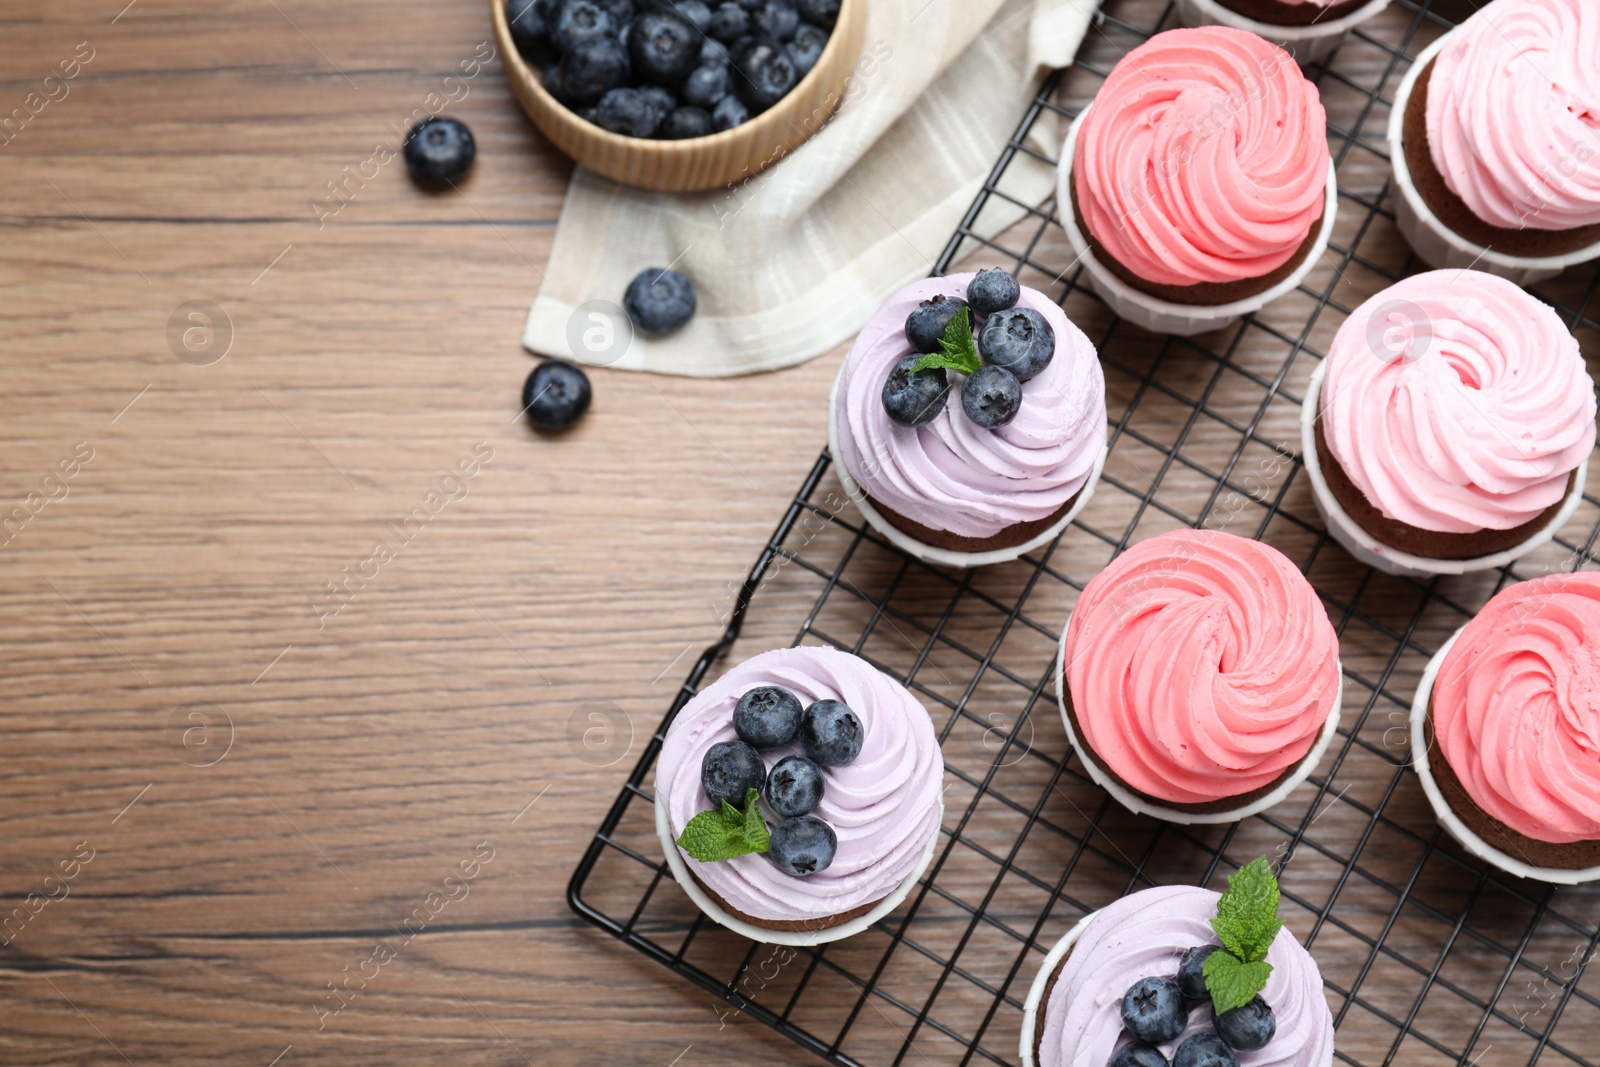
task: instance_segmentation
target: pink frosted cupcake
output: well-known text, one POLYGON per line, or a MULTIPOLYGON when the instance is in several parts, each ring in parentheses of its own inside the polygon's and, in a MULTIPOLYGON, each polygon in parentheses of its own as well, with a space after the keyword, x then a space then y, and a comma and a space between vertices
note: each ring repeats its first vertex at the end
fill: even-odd
POLYGON ((1432 804, 1451 832, 1478 854, 1519 875, 1566 882, 1600 878, 1600 574, 1583 572, 1545 577, 1514 585, 1496 595, 1435 657, 1419 690, 1413 713, 1413 743, 1432 804))
POLYGON ((1311 773, 1337 730, 1341 684, 1337 637, 1313 588, 1285 556, 1260 542, 1217 531, 1178 530, 1143 541, 1124 552, 1085 586, 1062 638, 1057 687, 1069 738, 1097 782, 1133 811, 1181 822, 1229 823, 1280 801, 1311 773))
POLYGON ((1501 566, 1548 541, 1580 499, 1586 463, 1596 441, 1594 388, 1577 343, 1555 311, 1507 280, 1481 272, 1449 270, 1411 276, 1371 298, 1342 324, 1312 382, 1302 413, 1302 442, 1317 504, 1336 539, 1364 562, 1393 572, 1452 573, 1501 566))
POLYGON ((1100 290, 1120 313, 1123 289, 1140 295, 1135 305, 1254 309, 1304 275, 1325 244, 1335 198, 1324 111, 1317 91, 1286 52, 1251 33, 1220 26, 1162 32, 1122 57, 1074 126, 1064 153, 1063 212, 1072 214, 1068 234, 1100 290))
POLYGON ((1391 117, 1390 138, 1400 196, 1399 222, 1423 259, 1441 268, 1470 264, 1525 284, 1600 252, 1600 138, 1594 119, 1600 112, 1600 7, 1588 0, 1495 0, 1419 56, 1402 87, 1391 117))

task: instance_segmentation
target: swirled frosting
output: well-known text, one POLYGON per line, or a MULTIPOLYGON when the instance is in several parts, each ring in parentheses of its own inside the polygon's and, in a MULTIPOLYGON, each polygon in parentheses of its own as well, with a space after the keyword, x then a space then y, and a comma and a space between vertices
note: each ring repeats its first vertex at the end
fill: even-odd
POLYGON ((1024 286, 1018 305, 1038 311, 1055 331, 1056 355, 1045 371, 1022 384, 1022 406, 1013 421, 995 431, 981 428, 964 415, 959 390, 962 379, 953 374, 951 397, 940 415, 922 426, 903 427, 890 420, 881 402, 883 385, 894 364, 914 351, 903 332, 906 319, 920 302, 940 294, 964 297, 973 274, 964 273, 918 282, 899 291, 867 323, 845 361, 836 396, 840 462, 868 496, 921 525, 967 537, 989 538, 1012 526, 1050 517, 1085 486, 1106 443, 1105 385, 1094 346, 1052 300, 1024 286))
POLYGON ((1290 55, 1257 35, 1219 25, 1162 32, 1121 58, 1097 93, 1077 135, 1072 174, 1079 208, 1093 237, 1123 266, 1148 282, 1172 286, 1232 282, 1265 276, 1289 261, 1322 218, 1329 166, 1325 115, 1316 86, 1306 80, 1290 55))
MULTIPOLYGON (((943 767, 941 752, 928 712, 905 687, 858 657, 826 647, 798 647, 769 651, 745 661, 703 690, 678 713, 668 731, 657 763, 656 788, 676 837, 693 816, 712 807, 701 786, 702 759, 711 745, 737 739, 732 724, 733 707, 745 692, 763 685, 779 685, 793 692, 804 706, 821 699, 843 700, 860 719, 864 732, 861 753, 849 766, 824 768, 824 795, 814 814, 829 824, 839 837, 836 858, 826 870, 803 879, 784 874, 762 854, 704 863, 684 855, 684 861, 705 886, 738 911, 757 920, 798 921, 834 916, 886 897, 915 871, 939 825, 943 767)), ((798 742, 761 753, 769 769, 784 757, 803 753, 798 742)), ((780 821, 768 810, 768 825, 780 821)))
POLYGON ((1532 520, 1565 496, 1569 477, 1596 445, 1596 399, 1579 347, 1555 311, 1510 282, 1483 272, 1450 270, 1413 275, 1366 301, 1342 324, 1329 349, 1319 405, 1327 447, 1355 487, 1386 517, 1423 530, 1457 533, 1510 529, 1532 520))
POLYGON ((1495 596, 1463 629, 1445 657, 1432 690, 1433 727, 1439 748, 1469 796, 1491 817, 1527 837, 1560 844, 1600 839, 1600 574, 1583 572, 1548 576, 1513 585, 1495 596))
MULTIPOLYGON (((1119 1010, 1124 992, 1142 977, 1175 977, 1182 953, 1192 946, 1217 943, 1208 921, 1215 914, 1219 893, 1195 887, 1158 887, 1126 896, 1095 913, 1072 948, 1041 1015, 1043 1030, 1038 1067, 1103 1067, 1130 1038, 1125 1032, 1119 1010)), ((1270 946, 1266 959, 1273 967, 1261 996, 1273 1010, 1277 1025, 1275 1037, 1262 1049, 1236 1053, 1240 1067, 1331 1067, 1335 1030, 1316 961, 1285 927, 1270 946)), ((1194 1011, 1183 1034, 1160 1050, 1170 1060, 1184 1039, 1212 1029, 1210 1010, 1194 1011)))
POLYGON ((1448 186, 1480 220, 1505 229, 1565 230, 1600 222, 1600 8, 1591 0, 1495 0, 1462 23, 1437 55, 1427 86, 1426 124, 1430 156, 1448 186))
POLYGON ((1151 798, 1176 803, 1206 803, 1251 792, 1273 783, 1308 754, 1333 709, 1339 683, 1338 640, 1311 585, 1282 553, 1260 542, 1217 531, 1177 530, 1132 546, 1089 582, 1078 600, 1063 638, 1063 665, 1082 738, 1105 766, 1131 788, 1151 798))

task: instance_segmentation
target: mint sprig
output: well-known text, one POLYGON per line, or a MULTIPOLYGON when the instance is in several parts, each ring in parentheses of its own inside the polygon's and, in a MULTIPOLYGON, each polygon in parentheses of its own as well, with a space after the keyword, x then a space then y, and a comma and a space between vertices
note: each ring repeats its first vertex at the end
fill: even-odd
POLYGON ((1277 916, 1280 897, 1279 886, 1267 860, 1261 856, 1229 877, 1227 889, 1221 896, 1211 925, 1223 947, 1206 959, 1203 971, 1216 1014, 1220 1014, 1247 1004, 1263 990, 1273 967, 1264 961, 1269 949, 1283 925, 1277 916))
POLYGON ((963 306, 958 313, 952 317, 939 341, 941 352, 926 354, 912 367, 912 373, 937 369, 954 370, 962 374, 969 375, 977 371, 982 365, 973 333, 970 309, 963 306))
POLYGON ((759 807, 757 790, 752 788, 747 791, 743 813, 724 799, 719 810, 702 811, 691 819, 678 839, 677 844, 694 859, 704 862, 721 861, 749 854, 768 852, 770 836, 759 807))

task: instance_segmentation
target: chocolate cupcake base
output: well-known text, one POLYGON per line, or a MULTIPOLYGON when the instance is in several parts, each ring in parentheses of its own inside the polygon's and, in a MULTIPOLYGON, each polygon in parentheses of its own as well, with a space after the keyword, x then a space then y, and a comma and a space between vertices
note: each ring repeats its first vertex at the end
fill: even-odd
POLYGON ((1600 840, 1565 843, 1545 842, 1529 837, 1496 820, 1472 799, 1437 744, 1433 729, 1432 693, 1434 682, 1448 652, 1459 635, 1459 630, 1436 654, 1425 669, 1414 700, 1410 722, 1413 765, 1435 814, 1447 832, 1473 855, 1514 876, 1559 884, 1573 885, 1600 880, 1600 840))
POLYGON ((1024 1014, 1019 1043, 1019 1057, 1022 1067, 1037 1067, 1041 1053, 1045 1012, 1052 992, 1071 954, 1073 946, 1098 912, 1092 912, 1077 923, 1047 954, 1024 1002, 1024 1014))
POLYGON ((1073 748, 1083 760, 1092 778, 1126 807, 1138 813, 1186 824, 1210 824, 1234 822, 1267 809, 1281 801, 1310 775, 1322 758, 1336 733, 1342 700, 1342 676, 1329 716, 1307 754, 1270 783, 1251 791, 1200 803, 1180 803, 1152 797, 1130 785, 1106 764, 1085 738, 1058 654, 1057 678, 1059 707, 1073 748))
POLYGON ((1050 530, 1074 511, 1085 490, 1081 489, 1056 511, 1043 519, 1016 524, 991 537, 983 538, 968 537, 925 526, 899 514, 870 496, 866 497, 882 518, 895 528, 924 544, 954 552, 981 553, 1009 549, 1024 545, 1050 530))

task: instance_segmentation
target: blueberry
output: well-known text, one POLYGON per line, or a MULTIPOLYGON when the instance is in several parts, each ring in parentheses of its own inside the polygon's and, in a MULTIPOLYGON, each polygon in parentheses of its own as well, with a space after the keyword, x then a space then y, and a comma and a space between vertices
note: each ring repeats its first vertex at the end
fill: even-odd
POLYGON ((631 137, 646 138, 653 136, 662 124, 665 117, 660 111, 653 100, 643 95, 640 90, 631 88, 619 88, 608 91, 596 107, 594 123, 612 132, 631 137))
POLYGON ((591 385, 584 371, 574 364, 558 360, 547 360, 534 369, 525 382, 522 399, 524 409, 537 429, 548 432, 563 431, 578 420, 589 408, 592 397, 591 385))
POLYGON ((852 763, 860 753, 863 739, 863 728, 855 713, 844 703, 834 700, 820 700, 805 708, 800 721, 799 736, 806 755, 816 763, 825 766, 843 766, 852 763))
POLYGON ((720 65, 727 66, 730 61, 728 50, 725 44, 711 37, 705 37, 702 42, 699 60, 699 65, 720 65))
POLYGON ((739 6, 749 12, 753 12, 765 5, 766 0, 738 0, 739 6))
POLYGON ((1055 352, 1055 337, 1053 329, 1040 313, 1030 308, 1013 308, 990 315, 985 321, 978 337, 978 346, 981 357, 985 363, 1004 368, 1014 374, 1019 381, 1026 381, 1040 374, 1053 360, 1055 352))
POLYGON ((556 97, 571 106, 595 105, 608 91, 625 86, 630 78, 630 62, 627 50, 616 39, 601 39, 584 44, 564 56, 559 65, 547 72, 546 85, 556 97))
POLYGON ((810 814, 783 821, 771 832, 768 856, 785 873, 795 877, 806 877, 825 870, 831 865, 837 851, 837 835, 828 824, 810 814))
POLYGON ((811 70, 820 58, 828 40, 828 32, 809 24, 802 24, 787 48, 799 74, 803 76, 811 70))
POLYGON ((1021 295, 1021 287, 1016 278, 997 268, 990 268, 977 273, 969 285, 967 297, 974 313, 980 316, 987 316, 1015 307, 1021 295))
POLYGON ((766 788, 766 795, 770 808, 779 815, 790 818, 806 815, 816 808, 824 793, 823 772, 817 764, 802 756, 789 756, 778 762, 769 775, 766 788))
POLYGON ((1187 1025, 1187 1011, 1181 990, 1173 979, 1157 977, 1147 977, 1139 980, 1124 995, 1121 1006, 1121 1016, 1128 1031, 1139 1040, 1152 1045, 1158 1045, 1173 1040, 1181 1034, 1187 1025))
POLYGON ((753 113, 759 113, 773 106, 793 89, 799 79, 799 73, 792 58, 781 43, 760 37, 748 37, 736 42, 729 53, 737 75, 734 80, 736 92, 753 113))
POLYGON ((802 710, 801 702, 791 691, 778 686, 762 686, 745 693, 736 704, 733 714, 733 724, 738 737, 757 749, 770 749, 786 744, 794 739, 798 731, 802 710))
POLYGON ((739 126, 750 118, 750 111, 738 96, 731 93, 718 103, 712 113, 713 123, 716 130, 720 132, 739 126))
POLYGON ((628 31, 628 48, 635 73, 643 80, 662 85, 676 85, 699 63, 703 36, 688 20, 671 11, 653 11, 637 17, 628 31))
POLYGON ((678 0, 670 6, 678 14, 689 22, 702 34, 709 32, 713 15, 711 7, 702 0, 678 0))
POLYGON ((1121 1047, 1109 1062, 1108 1067, 1169 1067, 1168 1061, 1157 1048, 1141 1042, 1134 1042, 1121 1047))
POLYGON ((672 111, 656 130, 656 137, 665 140, 681 140, 708 136, 714 132, 712 117, 706 110, 696 107, 681 107, 672 111))
POLYGON ((963 409, 969 419, 982 428, 994 430, 1013 421, 1021 405, 1022 397, 1021 384, 1011 372, 1001 367, 986 364, 968 378, 962 390, 963 409))
POLYGON ((809 23, 829 30, 835 25, 841 4, 841 0, 795 0, 799 16, 809 23))
POLYGON ((551 20, 553 5, 550 0, 506 0, 505 15, 514 44, 521 55, 536 66, 542 68, 556 61, 559 54, 551 36, 551 20))
POLYGON ((682 87, 681 94, 685 103, 691 106, 709 110, 715 107, 730 92, 730 70, 725 64, 709 64, 697 67, 689 76, 682 87))
POLYGON ((1272 1010, 1261 997, 1257 996, 1245 1005, 1215 1016, 1214 1023, 1218 1035, 1235 1050, 1250 1051, 1265 1047, 1276 1034, 1276 1021, 1272 1010))
POLYGON ((687 277, 675 271, 652 268, 640 272, 629 285, 625 294, 624 305, 635 328, 646 336, 663 336, 671 333, 689 321, 696 309, 695 289, 687 277))
POLYGON ((779 43, 783 43, 792 39, 799 24, 799 15, 790 0, 770 0, 752 13, 755 26, 755 32, 779 43))
POLYGON ((709 31, 710 35, 721 42, 732 43, 750 32, 751 20, 748 12, 736 3, 724 2, 719 5, 713 13, 709 31))
POLYGON ((663 87, 655 85, 642 85, 638 90, 644 100, 664 117, 679 106, 679 102, 676 96, 670 91, 663 87))
POLYGON ((1204 963, 1220 946, 1206 944, 1192 947, 1183 953, 1178 974, 1176 979, 1186 998, 1193 1001, 1210 999, 1203 972, 1204 963))
POLYGON ((906 320, 905 335, 917 353, 924 354, 942 352, 940 342, 950 322, 967 303, 960 298, 940 294, 923 301, 911 313, 906 320))
POLYGON ((405 159, 413 179, 424 184, 440 184, 461 178, 469 171, 475 158, 475 142, 470 129, 456 119, 435 117, 423 120, 412 127, 403 149, 405 159))
POLYGON ((885 409, 891 420, 902 426, 915 426, 924 424, 935 418, 946 406, 950 391, 949 373, 942 369, 914 372, 913 368, 923 355, 914 353, 903 358, 894 365, 885 381, 882 397, 885 409))
POLYGON ((1216 1034, 1198 1033, 1185 1040, 1178 1048, 1172 1060, 1172 1067, 1239 1067, 1238 1061, 1232 1050, 1216 1034))
POLYGON ((565 52, 571 52, 583 44, 600 39, 616 39, 620 26, 610 10, 595 0, 563 0, 553 26, 552 35, 557 45, 565 52))
POLYGON ((766 779, 766 769, 758 752, 743 741, 729 741, 713 745, 707 750, 702 762, 702 785, 706 795, 714 806, 719 807, 725 801, 742 811, 745 806, 745 798, 749 789, 762 790, 766 779))
POLYGON ((619 27, 625 29, 627 25, 635 16, 635 5, 634 0, 597 0, 600 4, 610 12, 619 27))

